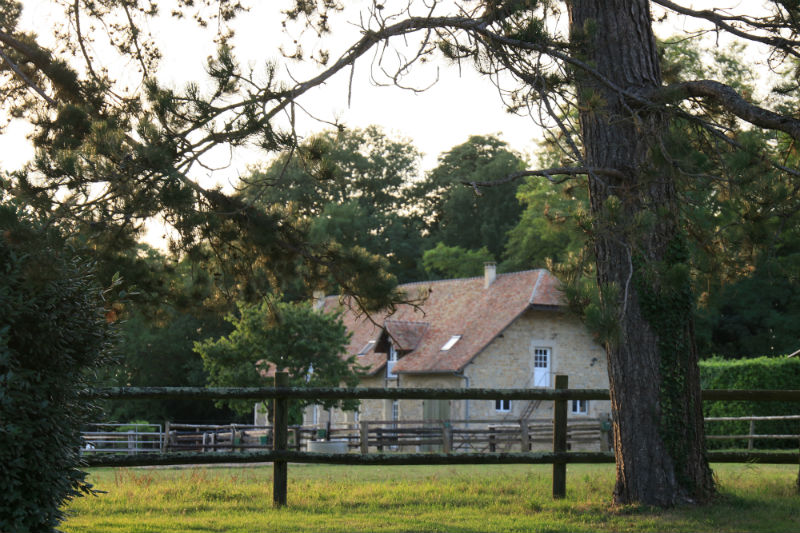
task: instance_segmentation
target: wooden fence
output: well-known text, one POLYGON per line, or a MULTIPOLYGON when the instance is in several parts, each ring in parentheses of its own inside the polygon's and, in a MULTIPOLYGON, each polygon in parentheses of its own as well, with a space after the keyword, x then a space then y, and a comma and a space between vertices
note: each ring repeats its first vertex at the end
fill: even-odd
POLYGON ((121 453, 132 454, 153 452, 162 449, 164 435, 159 424, 130 424, 94 423, 87 426, 82 433, 84 444, 83 453, 121 453))
MULTIPOLYGON (((348 449, 367 454, 372 449, 380 453, 402 449, 414 448, 420 451, 442 451, 446 453, 528 451, 547 448, 553 437, 552 419, 528 419, 499 421, 495 419, 447 420, 422 420, 362 421, 358 424, 331 426, 323 429, 315 426, 288 426, 288 449, 303 451, 308 442, 326 440, 345 443, 348 449)), ((273 425, 260 426, 239 424, 216 425, 164 423, 164 432, 143 432, 142 427, 122 433, 118 431, 94 431, 94 427, 82 433, 87 446, 82 450, 83 455, 96 453, 189 452, 229 452, 273 448, 273 425)), ((590 418, 568 420, 568 450, 609 451, 611 447, 608 421, 590 418)), ((122 424, 105 424, 102 426, 122 426, 122 424)))
MULTIPOLYGON (((167 454, 107 455, 85 457, 86 466, 125 466, 273 462, 273 502, 277 507, 286 505, 288 462, 364 465, 463 464, 553 464, 553 498, 563 498, 566 491, 566 465, 570 463, 614 463, 614 455, 611 451, 591 452, 567 451, 567 401, 572 400, 609 400, 609 391, 600 389, 568 389, 567 376, 556 376, 556 389, 477 389, 289 388, 287 374, 278 372, 275 379, 275 388, 200 388, 178 387, 114 388, 96 389, 87 393, 86 398, 141 399, 243 399, 260 400, 273 399, 274 427, 273 449, 269 451, 242 451, 224 454, 183 452, 167 454), (503 452, 487 454, 446 452, 436 453, 350 454, 311 453, 289 449, 288 404, 290 400, 351 399, 460 399, 493 400, 497 399, 554 401, 552 452, 503 452)), ((800 402, 800 390, 762 391, 708 390, 702 392, 703 401, 785 401, 800 402)), ((799 464, 799 453, 748 452, 707 452, 711 462, 757 462, 779 464, 799 464)))

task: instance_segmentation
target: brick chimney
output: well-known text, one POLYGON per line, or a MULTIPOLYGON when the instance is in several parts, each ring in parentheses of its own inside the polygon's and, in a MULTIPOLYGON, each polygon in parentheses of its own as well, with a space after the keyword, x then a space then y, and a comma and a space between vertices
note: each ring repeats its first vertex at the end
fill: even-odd
POLYGON ((488 289, 495 280, 496 278, 496 262, 486 262, 484 265, 485 269, 484 274, 484 288, 488 289))

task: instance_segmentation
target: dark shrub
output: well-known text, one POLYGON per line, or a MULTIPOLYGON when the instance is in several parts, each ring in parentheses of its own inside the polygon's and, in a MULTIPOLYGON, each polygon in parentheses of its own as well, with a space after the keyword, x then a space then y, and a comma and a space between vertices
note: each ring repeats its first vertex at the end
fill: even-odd
POLYGON ((95 369, 107 362, 113 330, 105 316, 103 292, 93 277, 91 266, 70 250, 56 232, 28 219, 12 207, 0 205, 0 532, 32 532, 51 531, 63 518, 62 507, 70 498, 92 491, 79 467, 80 427, 93 408, 78 397, 89 382, 95 369))

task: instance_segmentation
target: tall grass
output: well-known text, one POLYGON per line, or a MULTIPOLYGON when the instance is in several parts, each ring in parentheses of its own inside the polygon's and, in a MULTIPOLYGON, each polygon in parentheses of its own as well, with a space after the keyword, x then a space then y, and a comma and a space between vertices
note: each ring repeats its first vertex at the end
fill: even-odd
POLYGON ((161 469, 98 469, 91 472, 91 479, 104 494, 77 500, 68 508, 70 517, 62 528, 67 532, 212 532, 365 531, 397 532, 560 531, 800 531, 800 503, 794 487, 798 467, 781 466, 716 465, 720 496, 712 505, 663 510, 639 506, 612 508, 609 503, 614 480, 613 465, 569 465, 567 498, 556 502, 551 497, 551 467, 539 465, 497 466, 363 467, 312 465, 290 465, 288 508, 277 510, 271 508, 271 466, 224 468, 161 469))

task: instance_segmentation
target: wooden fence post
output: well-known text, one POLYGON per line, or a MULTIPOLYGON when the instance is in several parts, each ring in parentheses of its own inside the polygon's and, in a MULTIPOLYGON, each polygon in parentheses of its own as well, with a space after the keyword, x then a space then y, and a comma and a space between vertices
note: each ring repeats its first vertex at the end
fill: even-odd
POLYGON ((752 450, 754 445, 753 440, 753 436, 755 433, 755 420, 750 420, 749 427, 748 449, 748 450, 752 450))
POLYGON ((520 419, 520 441, 521 445, 520 450, 522 452, 529 452, 531 448, 530 445, 528 419, 520 419))
MULTIPOLYGON (((288 402, 286 398, 275 398, 273 410, 274 421, 273 426, 273 450, 278 451, 283 451, 287 450, 288 431, 288 402)), ((278 507, 286 506, 287 502, 287 473, 287 463, 283 460, 275 460, 273 470, 273 506, 278 507)), ((275 372, 275 387, 288 387, 288 372, 275 372)))
POLYGON ((170 421, 165 421, 164 427, 164 431, 162 435, 161 449, 161 453, 165 453, 168 451, 169 445, 170 425, 170 421))
POLYGON ((377 437, 376 435, 376 437, 378 442, 377 447, 377 449, 379 453, 383 453, 384 448, 383 445, 383 430, 382 426, 380 426, 376 428, 377 437))
POLYGON ((368 420, 361 420, 360 423, 360 448, 361 454, 368 454, 369 446, 369 440, 368 442, 369 434, 368 420))
MULTIPOLYGON (((567 400, 554 400, 553 437, 553 453, 562 453, 567 451, 567 400)), ((554 462, 553 467, 553 498, 564 498, 566 494, 566 463, 560 462, 554 462)), ((555 375, 555 389, 568 389, 568 376, 564 375, 555 375)))
POLYGON ((452 433, 449 426, 448 422, 442 420, 442 427, 441 431, 442 435, 442 451, 447 454, 451 453, 452 449, 452 433))

